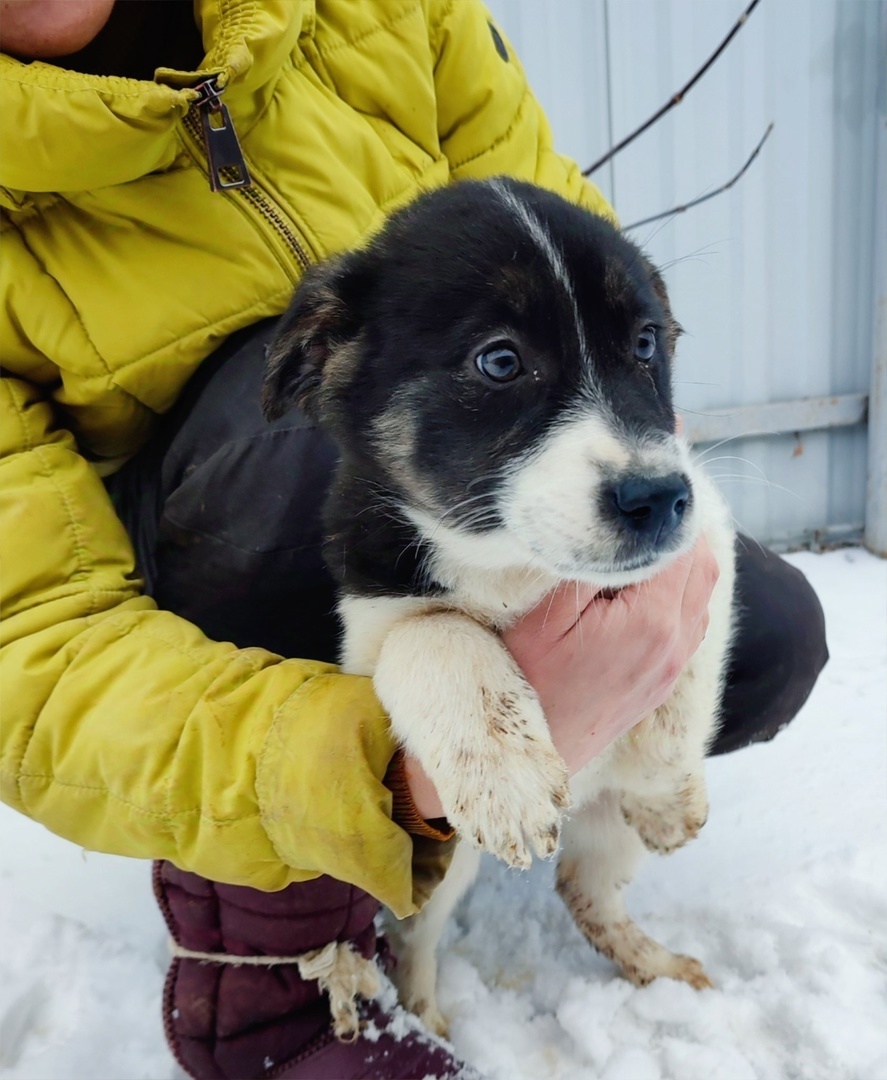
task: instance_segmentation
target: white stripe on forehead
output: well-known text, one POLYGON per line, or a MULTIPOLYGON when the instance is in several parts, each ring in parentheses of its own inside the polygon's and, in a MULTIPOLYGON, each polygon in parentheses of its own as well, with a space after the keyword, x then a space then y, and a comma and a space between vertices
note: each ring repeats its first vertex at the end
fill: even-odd
POLYGON ((525 204, 504 184, 498 180, 493 180, 489 183, 507 207, 525 229, 545 258, 558 282, 563 288, 571 306, 582 355, 587 364, 590 359, 588 353, 585 337, 573 286, 561 253, 539 220, 529 207, 525 204))

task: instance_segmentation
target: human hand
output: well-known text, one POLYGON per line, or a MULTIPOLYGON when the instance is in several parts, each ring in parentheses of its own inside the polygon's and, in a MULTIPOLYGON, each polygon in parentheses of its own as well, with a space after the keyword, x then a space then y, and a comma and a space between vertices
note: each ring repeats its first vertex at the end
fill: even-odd
MULTIPOLYGON (((611 595, 575 582, 563 583, 503 634, 504 642, 539 696, 554 743, 572 775, 665 701, 680 673, 703 640, 708 626, 708 604, 720 572, 704 536, 693 548, 654 578, 611 595)), ((430 820, 444 814, 433 785, 415 759, 406 755, 405 770, 413 799, 422 816, 430 820)))
POLYGON ((613 595, 576 583, 564 583, 503 634, 504 642, 538 694, 556 746, 572 776, 622 734, 646 717, 667 699, 678 676, 701 643, 708 627, 708 604, 718 576, 718 566, 704 537, 693 549, 649 581, 625 588, 613 595))

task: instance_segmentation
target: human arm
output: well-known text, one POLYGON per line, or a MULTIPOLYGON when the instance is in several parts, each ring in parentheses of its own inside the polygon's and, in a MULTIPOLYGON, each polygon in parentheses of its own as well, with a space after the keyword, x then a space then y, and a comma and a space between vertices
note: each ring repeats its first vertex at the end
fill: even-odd
MULTIPOLYGON (((407 836, 377 815, 388 796, 380 782, 393 747, 382 717, 363 679, 360 708, 340 690, 350 679, 265 659, 245 675, 246 656, 216 644, 139 595, 128 547, 95 474, 56 425, 74 420, 79 444, 109 458, 128 452, 147 435, 148 411, 165 411, 194 365, 244 320, 268 314, 288 285, 270 274, 269 242, 248 222, 236 232, 241 214, 232 200, 208 193, 202 176, 158 202, 157 189, 189 181, 189 169, 172 170, 170 153, 146 155, 144 184, 134 179, 140 166, 128 144, 118 158, 134 172, 93 183, 65 175, 63 190, 89 188, 83 199, 10 201, 22 224, 22 265, 6 258, 18 295, 3 308, 15 318, 2 330, 5 364, 44 389, 11 413, 14 430, 9 449, 10 502, 29 528, 10 532, 10 564, 29 573, 3 601, 8 642, 5 695, 12 717, 6 759, 13 803, 81 844, 140 855, 168 855, 171 836, 179 848, 175 860, 207 875, 265 885, 273 874, 310 873, 326 839, 325 871, 347 877, 352 871, 337 861, 340 841, 365 865, 361 844, 387 863, 382 883, 365 885, 397 909, 385 890, 408 887, 407 836), (243 792, 246 822, 293 833, 285 843, 249 842, 249 874, 234 851, 205 851, 200 842, 234 834, 232 814, 220 814, 216 801, 243 792), (264 752, 296 707, 308 733, 315 739, 329 717, 348 728, 343 739, 334 723, 327 747, 284 737, 264 752), (218 695, 231 705, 228 736, 219 746, 218 695), (42 392, 55 394, 66 410, 53 416, 42 392), (163 303, 163 320, 143 300, 145 292, 163 303), (16 693, 27 685, 35 694, 19 709, 16 693), (229 237, 221 260, 212 241, 217 234, 229 237), (162 204, 162 227, 150 227, 150 212, 162 204), (188 209, 175 220, 168 214, 179 198, 188 209), (238 670, 243 677, 232 687, 222 677, 238 670), (261 783, 272 785, 274 798, 262 798, 261 783), (161 343, 150 328, 162 325, 161 343), (109 218, 117 227, 100 231, 109 218)), ((514 60, 498 57, 482 7, 433 3, 437 129, 454 178, 508 171, 594 203, 594 189, 551 149, 550 134, 514 60)), ((349 203, 346 230, 334 231, 325 188, 321 220, 337 245, 353 241, 358 216, 349 203)), ((383 174, 378 199, 410 190, 406 172, 388 179, 379 155, 369 175, 383 174)), ((365 71, 339 43, 324 53, 326 64, 340 57, 347 70, 365 71)), ((294 171, 280 168, 282 201, 310 209, 307 190, 290 199, 282 184, 294 171)), ((424 38, 408 45, 422 71, 429 59, 424 38)), ((169 87, 151 86, 152 107, 176 96, 169 87)), ((361 49, 388 33, 387 23, 360 37, 361 49)), ((277 112, 267 109, 251 135, 253 145, 277 112)), ((106 147, 85 160, 118 160, 106 147)), ((141 126, 123 123, 115 126, 135 138, 141 126)), ((385 86, 385 99, 414 100, 385 86)), ((277 81, 297 94, 295 76, 277 81)), ((227 93, 235 112, 235 82, 227 93)))
POLYGON ((382 783, 394 746, 368 679, 338 674, 330 665, 280 659, 271 654, 210 641, 194 627, 141 595, 129 545, 95 470, 81 456, 35 385, 5 377, 0 386, 0 513, 3 573, 1 667, 3 686, 2 772, 3 800, 60 834, 88 848, 147 858, 166 858, 213 879, 273 890, 326 871, 369 890, 403 915, 414 909, 411 838, 391 820, 391 794, 382 783))
POLYGON ((429 20, 434 28, 432 47, 436 55, 435 78, 440 146, 449 161, 452 179, 478 179, 503 174, 541 185, 595 213, 615 220, 615 213, 594 183, 584 178, 576 162, 555 151, 551 128, 543 111, 531 90, 520 62, 500 28, 495 26, 485 6, 475 0, 428 0, 429 20))

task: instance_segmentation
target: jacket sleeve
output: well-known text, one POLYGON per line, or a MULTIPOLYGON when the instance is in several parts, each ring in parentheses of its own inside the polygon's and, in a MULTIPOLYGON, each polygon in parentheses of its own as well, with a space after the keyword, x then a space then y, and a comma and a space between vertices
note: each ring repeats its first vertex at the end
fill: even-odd
POLYGON ((413 842, 391 819, 391 794, 382 782, 395 747, 369 679, 342 674, 327 664, 281 659, 267 652, 212 642, 182 618, 160 610, 141 594, 130 545, 95 470, 78 452, 71 435, 54 425, 54 411, 33 383, 6 376, 0 382, 0 555, 2 559, 2 630, 0 670, 3 685, 2 782, 3 800, 61 835, 88 848, 138 857, 164 858, 215 880, 274 890, 325 872, 366 889, 402 916, 417 910, 414 897, 426 896, 428 883, 413 879, 413 842))
POLYGON ((549 189, 597 214, 616 220, 615 213, 597 187, 584 177, 574 161, 554 151, 549 123, 530 89, 519 59, 480 0, 428 0, 432 50, 435 56, 435 81, 440 145, 449 162, 452 179, 479 178, 505 174, 549 189))

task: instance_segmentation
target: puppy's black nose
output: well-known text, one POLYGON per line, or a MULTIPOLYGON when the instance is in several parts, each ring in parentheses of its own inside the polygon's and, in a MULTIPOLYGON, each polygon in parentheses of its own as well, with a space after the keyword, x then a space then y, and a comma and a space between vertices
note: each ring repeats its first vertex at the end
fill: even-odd
POLYGON ((662 477, 646 478, 633 477, 622 481, 612 489, 612 497, 623 525, 653 544, 660 544, 676 530, 682 519, 690 499, 690 490, 686 478, 678 474, 670 474, 662 477))

